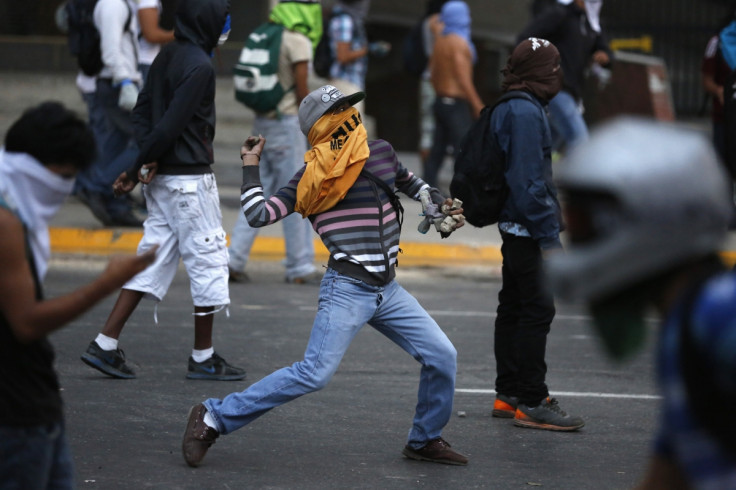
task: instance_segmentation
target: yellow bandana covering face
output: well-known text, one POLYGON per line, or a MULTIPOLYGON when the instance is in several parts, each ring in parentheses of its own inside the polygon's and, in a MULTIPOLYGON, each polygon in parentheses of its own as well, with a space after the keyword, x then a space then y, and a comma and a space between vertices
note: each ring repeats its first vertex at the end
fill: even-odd
POLYGON ((367 140, 367 134, 357 110, 352 107, 340 113, 323 115, 313 126, 309 132, 308 139, 313 148, 305 153, 306 169, 297 187, 297 201, 294 209, 304 217, 328 210, 342 200, 359 175, 369 155, 367 140))

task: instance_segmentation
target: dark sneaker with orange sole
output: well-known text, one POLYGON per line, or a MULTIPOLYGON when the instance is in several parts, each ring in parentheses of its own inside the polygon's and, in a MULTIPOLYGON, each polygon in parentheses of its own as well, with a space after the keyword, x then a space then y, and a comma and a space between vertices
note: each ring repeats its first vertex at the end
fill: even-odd
POLYGON ((492 417, 505 418, 514 418, 518 402, 518 397, 508 396, 499 393, 496 397, 492 412, 492 417))
POLYGON ((521 403, 518 404, 514 419, 514 425, 521 427, 555 431, 576 431, 585 425, 583 418, 570 416, 560 408, 557 400, 553 398, 546 398, 541 404, 536 407, 530 407, 521 403))
POLYGON ((414 449, 408 445, 403 449, 402 454, 407 458, 420 461, 425 461, 444 464, 455 465, 467 465, 469 459, 451 448, 450 444, 440 437, 430 441, 423 447, 419 449, 414 449))
POLYGON ((188 465, 194 467, 198 466, 205 456, 209 448, 216 440, 220 433, 215 429, 206 425, 204 421, 204 416, 207 410, 204 405, 200 403, 192 407, 189 412, 187 424, 183 438, 182 445, 182 453, 185 460, 188 465))

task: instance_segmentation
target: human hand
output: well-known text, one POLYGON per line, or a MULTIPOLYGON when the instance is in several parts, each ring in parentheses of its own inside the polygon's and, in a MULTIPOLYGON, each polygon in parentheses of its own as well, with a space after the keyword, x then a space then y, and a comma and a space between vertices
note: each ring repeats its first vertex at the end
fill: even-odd
POLYGON ((376 41, 369 43, 368 48, 369 53, 374 56, 379 57, 383 57, 389 54, 392 47, 390 43, 385 41, 376 41))
POLYGON ((465 219, 463 215, 462 202, 458 199, 453 199, 447 198, 439 205, 433 202, 428 189, 422 189, 419 194, 420 200, 422 204, 424 219, 420 224, 418 228, 419 232, 425 234, 430 228, 432 224, 440 234, 442 238, 446 238, 454 231, 464 225, 465 219))
POLYGON ((722 86, 718 86, 714 94, 714 95, 721 105, 724 105, 725 98, 724 97, 724 87, 722 86))
POLYGON ((116 255, 111 258, 101 276, 102 279, 108 282, 112 289, 116 289, 123 286, 129 280, 154 262, 159 245, 155 245, 141 255, 116 255))
POLYGON ((139 181, 143 184, 150 184, 157 172, 158 164, 157 162, 150 162, 142 166, 139 171, 138 176, 139 181))
POLYGON ((608 55, 605 51, 601 50, 599 50, 593 53, 593 61, 603 66, 608 65, 610 61, 610 59, 608 55))
POLYGON ((129 79, 125 79, 121 84, 118 102, 118 106, 124 110, 128 111, 132 111, 136 104, 139 92, 138 88, 134 82, 129 79))
POLYGON ((445 216, 438 229, 442 238, 446 238, 454 231, 465 225, 465 218, 463 214, 462 201, 456 198, 454 199, 447 198, 441 207, 442 214, 445 216))
POLYGON ((260 162, 260 157, 265 145, 266 139, 261 135, 257 136, 249 136, 242 145, 240 149, 241 163, 242 161, 243 166, 252 165, 257 166, 260 162))
POLYGON ((127 173, 123 171, 113 184, 113 192, 116 197, 126 194, 132 191, 135 187, 137 183, 128 177, 127 173))

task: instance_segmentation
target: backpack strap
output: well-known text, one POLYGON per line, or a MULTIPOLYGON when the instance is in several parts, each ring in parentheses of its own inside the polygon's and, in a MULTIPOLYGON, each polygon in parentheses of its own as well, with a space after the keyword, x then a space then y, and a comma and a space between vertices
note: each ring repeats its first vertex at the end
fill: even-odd
POLYGON ((359 175, 360 175, 370 180, 380 187, 388 196, 391 204, 397 216, 397 219, 399 223, 399 229, 401 230, 403 223, 403 216, 404 210, 399 197, 384 181, 371 172, 363 168, 359 175))
POLYGON ((491 108, 491 112, 500 104, 507 101, 511 99, 525 99, 533 103, 536 102, 533 96, 529 93, 525 91, 519 90, 513 90, 505 93, 498 98, 491 108))

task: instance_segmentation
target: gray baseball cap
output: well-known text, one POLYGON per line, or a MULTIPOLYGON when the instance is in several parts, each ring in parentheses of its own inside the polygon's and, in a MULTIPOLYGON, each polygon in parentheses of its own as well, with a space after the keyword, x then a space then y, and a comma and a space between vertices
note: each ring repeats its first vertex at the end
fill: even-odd
POLYGON ((363 100, 366 96, 364 92, 360 91, 348 96, 345 95, 335 87, 331 85, 324 85, 308 94, 301 102, 298 113, 300 128, 304 135, 307 136, 314 123, 331 108, 340 102, 347 101, 351 106, 363 100))

